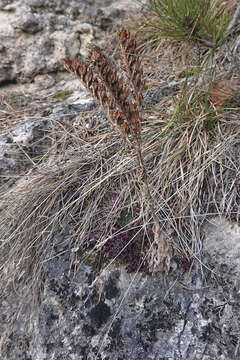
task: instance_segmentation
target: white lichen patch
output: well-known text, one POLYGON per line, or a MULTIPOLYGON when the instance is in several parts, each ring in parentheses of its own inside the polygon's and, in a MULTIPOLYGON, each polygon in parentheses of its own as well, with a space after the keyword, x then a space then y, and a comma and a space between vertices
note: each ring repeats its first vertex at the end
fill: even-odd
POLYGON ((204 229, 206 236, 205 243, 204 241, 205 248, 213 257, 217 255, 218 257, 222 257, 224 262, 230 265, 235 266, 240 270, 240 228, 238 224, 229 221, 222 217, 218 217, 212 219, 207 222, 204 229))

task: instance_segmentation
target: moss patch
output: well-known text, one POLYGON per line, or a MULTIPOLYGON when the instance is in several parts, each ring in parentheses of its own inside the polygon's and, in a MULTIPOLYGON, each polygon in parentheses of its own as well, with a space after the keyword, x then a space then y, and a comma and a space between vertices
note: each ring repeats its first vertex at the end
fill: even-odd
POLYGON ((72 93, 72 91, 71 91, 65 90, 67 91, 62 91, 57 93, 52 96, 53 99, 62 100, 67 99, 72 93))

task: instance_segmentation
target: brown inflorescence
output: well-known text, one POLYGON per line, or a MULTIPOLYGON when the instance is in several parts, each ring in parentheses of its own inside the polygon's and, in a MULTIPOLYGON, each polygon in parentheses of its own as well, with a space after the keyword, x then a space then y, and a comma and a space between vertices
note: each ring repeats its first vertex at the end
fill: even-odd
POLYGON ((127 29, 123 28, 118 33, 119 46, 122 63, 122 68, 126 74, 133 88, 132 94, 140 110, 143 100, 143 89, 145 85, 143 74, 143 69, 137 47, 136 37, 130 33, 127 29))
POLYGON ((71 58, 63 59, 61 62, 62 66, 69 71, 74 73, 85 87, 89 90, 92 95, 98 102, 106 114, 108 119, 115 128, 120 131, 121 135, 127 136, 130 134, 135 138, 139 138, 141 129, 140 124, 140 113, 143 97, 142 93, 144 85, 143 72, 136 46, 136 38, 123 28, 119 31, 118 38, 122 64, 122 68, 125 73, 127 78, 130 82, 130 86, 127 86, 124 78, 120 76, 117 70, 110 60, 100 48, 94 45, 91 49, 89 56, 86 60, 71 58))

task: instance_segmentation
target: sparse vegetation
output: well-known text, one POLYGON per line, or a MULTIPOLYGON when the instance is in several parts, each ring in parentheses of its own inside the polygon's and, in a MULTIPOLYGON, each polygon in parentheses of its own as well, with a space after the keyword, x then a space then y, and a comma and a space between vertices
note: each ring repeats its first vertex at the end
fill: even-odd
POLYGON ((227 35, 227 30, 231 17, 230 13, 224 8, 219 0, 148 0, 146 7, 140 22, 140 31, 143 37, 143 42, 156 47, 159 43, 161 39, 171 39, 179 41, 186 40, 198 41, 210 47, 216 47, 224 40, 227 35))
MULTIPOLYGON (((46 262, 54 256, 58 256, 52 242, 54 233, 66 223, 71 223, 75 231, 72 242, 63 249, 71 253, 73 270, 82 262, 91 261, 100 253, 103 257, 103 264, 115 261, 124 263, 128 271, 143 271, 150 274, 163 268, 171 271, 171 260, 176 261, 179 266, 190 264, 194 259, 201 260, 202 248, 201 227, 207 217, 213 215, 222 215, 240 221, 240 164, 238 159, 240 130, 239 117, 240 103, 239 96, 240 78, 231 74, 222 75, 217 79, 203 67, 193 67, 181 76, 186 78, 172 96, 166 96, 153 107, 142 109, 143 90, 147 90, 140 56, 134 37, 124 29, 119 35, 122 68, 116 69, 103 51, 94 46, 87 60, 65 59, 62 64, 76 75, 97 100, 106 114, 109 122, 97 126, 87 135, 78 128, 71 125, 65 133, 65 142, 75 145, 74 152, 70 146, 60 155, 57 164, 42 163, 38 170, 22 180, 13 188, 1 196, 1 235, 0 276, 2 287, 13 277, 17 288, 25 286, 39 292, 46 262)), ((181 8, 176 12, 173 1, 149 1, 162 27, 160 36, 211 43, 217 52, 216 45, 220 45, 224 38, 230 16, 218 8, 217 2, 180 0, 178 4, 181 8), (173 20, 177 26, 168 32, 173 20), (160 9, 164 5, 165 21, 160 9)), ((152 44, 157 44, 160 31, 150 18, 145 18, 144 30, 150 37, 152 44)), ((57 141, 61 144, 61 135, 57 141)))
POLYGON ((63 100, 67 99, 72 93, 73 92, 69 91, 65 90, 67 91, 62 91, 57 93, 53 95, 52 96, 53 100, 54 99, 61 100, 59 99, 63 100))

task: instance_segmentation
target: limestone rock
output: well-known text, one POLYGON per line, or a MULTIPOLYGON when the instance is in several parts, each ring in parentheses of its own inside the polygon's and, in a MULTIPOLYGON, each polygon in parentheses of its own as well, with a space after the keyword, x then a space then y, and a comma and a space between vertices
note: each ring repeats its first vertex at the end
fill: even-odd
POLYGON ((26 13, 28 14, 22 14, 22 16, 18 17, 12 24, 13 28, 18 29, 19 29, 23 32, 31 34, 34 34, 42 30, 43 25, 43 21, 41 18, 41 17, 31 13, 26 13))
POLYGON ((25 120, 13 129, 11 131, 0 134, 0 173, 3 177, 0 177, 0 184, 5 183, 10 180, 8 178, 16 179, 27 170, 38 164, 39 160, 48 150, 51 145, 50 139, 47 135, 50 130, 54 127, 56 127, 55 119, 56 121, 62 120, 66 122, 72 122, 79 113, 91 110, 96 107, 96 103, 92 100, 86 100, 75 104, 66 104, 60 105, 47 109, 41 114, 25 120))
POLYGON ((74 56, 78 54, 86 55, 89 42, 94 41, 100 41, 105 35, 105 30, 111 30, 114 24, 119 23, 123 18, 126 10, 118 7, 124 2, 125 9, 127 5, 125 0, 117 2, 110 0, 95 1, 59 0, 53 0, 49 1, 41 0, 16 0, 12 1, 1 0, 0 6, 0 85, 15 81, 18 82, 28 82, 33 80, 36 75, 40 74, 55 73, 62 70, 59 60, 67 56, 74 56))
MULTIPOLYGON (((208 247, 208 236, 213 237, 207 226, 206 251, 210 258, 217 255, 218 262, 226 264, 219 273, 215 259, 207 263, 212 265, 211 269, 199 266, 194 267, 191 272, 180 277, 177 273, 147 277, 127 274, 123 269, 113 267, 106 270, 98 278, 94 269, 83 264, 75 275, 68 272, 71 259, 71 243, 74 239, 74 233, 70 226, 66 226, 52 237, 54 248, 62 255, 54 257, 45 264, 45 279, 44 289, 40 304, 39 312, 35 313, 28 309, 19 311, 17 307, 18 299, 16 294, 6 296, 2 293, 0 305, 1 326, 4 336, 2 358, 12 360, 17 358, 38 360, 53 359, 121 359, 142 360, 146 359, 233 360, 240 357, 238 328, 240 319, 239 304, 239 294, 240 284, 234 261, 230 264, 226 262, 224 249, 221 240, 213 253, 212 244, 208 247), (15 315, 19 315, 10 333, 5 332, 15 315), (25 318, 30 319, 23 326, 25 318)), ((214 230, 216 240, 235 232, 228 223, 219 220, 220 228, 214 230)), ((226 243, 231 239, 225 238, 226 243)))

